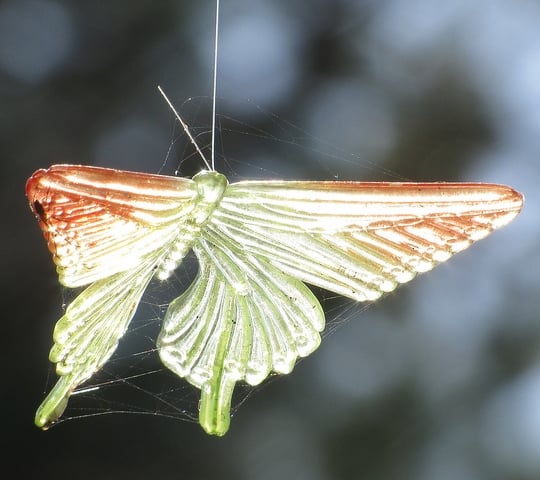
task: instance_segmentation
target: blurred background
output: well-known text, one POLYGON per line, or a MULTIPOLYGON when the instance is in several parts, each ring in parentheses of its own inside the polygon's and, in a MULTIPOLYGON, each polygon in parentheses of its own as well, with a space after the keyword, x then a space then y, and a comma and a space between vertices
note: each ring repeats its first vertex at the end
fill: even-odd
MULTIPOLYGON (((342 300, 322 300, 331 325, 320 349, 297 366, 292 374, 259 387, 237 410, 226 437, 207 437, 195 422, 181 420, 197 413, 184 382, 157 373, 148 387, 155 405, 138 407, 137 391, 125 372, 122 406, 112 403, 107 388, 93 393, 96 416, 67 420, 45 433, 33 426, 34 411, 55 380, 47 358, 53 326, 70 294, 58 284, 54 267, 24 194, 24 183, 34 170, 58 163, 76 163, 189 176, 203 167, 156 88, 161 85, 205 149, 209 143, 214 17, 214 0, 110 0, 106 2, 55 0, 4 0, 0 5, 0 124, 2 220, 3 379, 3 466, 21 478, 140 479, 146 478, 303 479, 527 480, 540 478, 540 7, 536 0, 451 0, 443 3, 426 0, 222 0, 219 70, 217 168, 234 180, 253 178, 443 181, 483 181, 509 184, 526 195, 525 210, 512 224, 368 308, 342 300), (161 400, 175 402, 172 419, 161 400)), ((171 282, 165 300, 159 298, 164 287, 154 286, 137 321, 159 329, 160 304, 180 293, 171 282)), ((147 335, 128 334, 121 345, 128 367, 134 365, 147 335)), ((156 354, 145 354, 159 370, 156 354)))

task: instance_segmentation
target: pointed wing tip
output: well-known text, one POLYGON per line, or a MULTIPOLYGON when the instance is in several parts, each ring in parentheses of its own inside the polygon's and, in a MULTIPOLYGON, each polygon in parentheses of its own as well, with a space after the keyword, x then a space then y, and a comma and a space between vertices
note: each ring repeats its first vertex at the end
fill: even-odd
POLYGON ((37 169, 28 179, 25 184, 25 188, 26 196, 32 204, 36 195, 36 191, 39 185, 41 179, 48 171, 44 169, 37 169))
POLYGON ((491 187, 498 189, 500 194, 501 198, 505 198, 514 203, 518 206, 522 207, 524 200, 524 194, 507 185, 501 184, 492 184, 491 187))
POLYGON ((508 187, 511 197, 515 203, 518 209, 518 213, 523 208, 525 197, 523 193, 517 191, 510 187, 508 187))
POLYGON ((26 192, 28 197, 30 192, 32 192, 38 186, 45 176, 50 175, 56 173, 64 173, 72 169, 81 167, 77 165, 59 164, 55 164, 46 169, 42 168, 35 171, 28 179, 26 183, 26 192))
POLYGON ((499 213, 497 220, 494 224, 494 229, 499 228, 511 222, 522 210, 524 202, 524 195, 508 185, 500 184, 491 184, 476 184, 482 189, 478 192, 482 195, 486 194, 483 203, 490 209, 497 210, 499 213))
POLYGON ((506 204, 504 209, 509 213, 504 216, 504 221, 496 227, 505 225, 511 222, 521 211, 523 207, 525 198, 524 195, 513 188, 505 185, 498 185, 500 192, 500 200, 506 204))

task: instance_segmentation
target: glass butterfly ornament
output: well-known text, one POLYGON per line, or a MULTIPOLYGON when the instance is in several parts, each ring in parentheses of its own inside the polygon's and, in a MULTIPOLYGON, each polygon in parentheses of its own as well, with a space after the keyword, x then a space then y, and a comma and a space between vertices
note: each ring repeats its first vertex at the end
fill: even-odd
POLYGON ((443 261, 513 220, 522 208, 523 196, 505 185, 474 183, 398 183, 318 181, 245 181, 229 184, 224 175, 212 170, 202 171, 191 179, 76 165, 55 165, 46 170, 37 170, 26 183, 26 194, 53 255, 61 285, 72 288, 87 286, 72 302, 54 328, 54 343, 49 356, 60 378, 36 412, 36 425, 46 429, 61 416, 73 391, 101 368, 114 352, 152 278, 167 279, 191 249, 195 254, 200 268, 192 284, 168 306, 156 344, 160 358, 169 369, 202 391, 198 418, 206 433, 225 435, 230 425, 231 398, 237 381, 257 386, 272 373, 289 374, 298 358, 307 356, 318 347, 326 319, 321 305, 306 284, 314 285, 360 302, 373 301, 443 261))

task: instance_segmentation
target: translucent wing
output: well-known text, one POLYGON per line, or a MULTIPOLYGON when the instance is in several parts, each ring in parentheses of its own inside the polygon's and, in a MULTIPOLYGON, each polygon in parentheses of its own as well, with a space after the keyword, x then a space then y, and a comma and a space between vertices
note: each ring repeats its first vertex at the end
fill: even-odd
POLYGON ((57 267, 60 282, 67 287, 83 286, 111 275, 137 267, 146 256, 170 244, 178 234, 178 225, 193 211, 197 192, 195 182, 187 179, 85 166, 56 165, 46 170, 39 170, 27 181, 26 192, 31 206, 38 219, 57 267))
POLYGON ((285 182, 241 182, 230 186, 208 228, 222 233, 238 242, 244 252, 262 256, 283 272, 302 280, 359 301, 374 300, 422 272, 426 271, 511 221, 522 208, 522 196, 509 187, 491 184, 441 183, 285 182))
POLYGON ((320 343, 318 332, 324 327, 324 315, 318 302, 301 280, 360 301, 373 300, 440 262, 513 219, 521 209, 522 196, 509 188, 497 185, 471 184, 403 184, 323 182, 242 182, 230 186, 206 225, 194 249, 200 263, 198 278, 186 293, 170 304, 158 342, 158 348, 163 362, 173 371, 201 389, 200 422, 208 433, 222 435, 228 430, 231 398, 235 382, 243 380, 252 385, 259 384, 270 372, 289 373, 298 357, 310 354, 320 343))
POLYGON ((38 409, 35 418, 36 425, 42 428, 46 428, 60 417, 66 406, 70 395, 77 386, 87 380, 102 367, 114 352, 129 323, 133 316, 143 293, 154 272, 155 264, 148 260, 139 265, 136 269, 116 274, 109 278, 95 282, 81 293, 68 307, 64 315, 57 323, 54 330, 54 345, 49 354, 50 361, 57 364, 56 370, 60 378, 38 409))
POLYGON ((200 264, 197 278, 188 290, 169 305, 157 343, 160 356, 166 366, 201 390, 201 402, 199 408, 200 423, 208 433, 222 435, 228 430, 230 419, 230 404, 235 383, 242 380, 252 385, 257 385, 273 371, 285 374, 291 372, 298 356, 306 356, 318 347, 320 340, 319 332, 324 328, 324 314, 318 300, 303 283, 273 267, 269 262, 254 255, 246 255, 225 237, 210 235, 199 241, 194 249, 200 264))

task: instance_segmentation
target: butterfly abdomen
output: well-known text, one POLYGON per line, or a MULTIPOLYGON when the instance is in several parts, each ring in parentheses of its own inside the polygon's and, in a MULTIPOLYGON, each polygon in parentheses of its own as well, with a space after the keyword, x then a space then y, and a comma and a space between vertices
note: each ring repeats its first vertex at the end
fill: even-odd
POLYGON ((226 177, 216 172, 208 171, 203 171, 193 177, 197 190, 197 195, 194 201, 194 207, 185 220, 180 224, 176 238, 163 259, 158 265, 158 269, 156 275, 158 279, 163 280, 169 277, 175 269, 179 266, 183 259, 199 237, 201 230, 207 222, 221 201, 228 185, 226 177))

